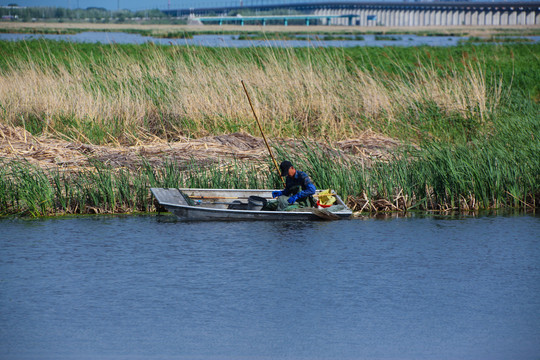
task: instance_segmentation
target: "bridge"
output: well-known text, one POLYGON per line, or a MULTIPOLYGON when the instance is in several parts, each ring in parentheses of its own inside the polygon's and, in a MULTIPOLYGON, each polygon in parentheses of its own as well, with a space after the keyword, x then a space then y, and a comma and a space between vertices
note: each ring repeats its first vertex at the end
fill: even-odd
POLYGON ((446 2, 322 2, 270 5, 263 5, 195 8, 170 10, 164 10, 168 15, 188 18, 205 23, 224 24, 228 23, 265 25, 278 22, 287 26, 292 19, 308 25, 380 26, 455 26, 459 25, 474 26, 496 26, 515 25, 540 26, 540 1, 492 2, 470 2, 466 1, 446 2), (257 15, 242 17, 233 17, 228 14, 244 12, 257 15), (290 11, 300 15, 271 15, 286 11, 290 11))
POLYGON ((199 21, 202 23, 211 23, 222 25, 226 23, 240 24, 242 27, 247 23, 258 24, 265 26, 270 22, 282 24, 286 26, 291 22, 302 22, 307 26, 321 20, 326 22, 327 25, 330 25, 333 19, 346 19, 347 23, 349 26, 353 25, 353 20, 359 16, 355 14, 347 14, 345 15, 295 15, 281 16, 277 15, 257 16, 225 16, 203 17, 193 18, 192 21, 199 21))

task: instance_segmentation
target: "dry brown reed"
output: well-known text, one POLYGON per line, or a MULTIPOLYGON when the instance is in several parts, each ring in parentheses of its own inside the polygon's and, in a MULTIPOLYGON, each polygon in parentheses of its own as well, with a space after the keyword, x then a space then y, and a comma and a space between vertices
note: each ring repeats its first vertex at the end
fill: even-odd
POLYGON ((341 50, 311 50, 300 52, 293 49, 254 48, 247 51, 240 49, 210 49, 179 46, 170 51, 157 46, 145 51, 142 57, 131 56, 119 46, 100 48, 107 53, 104 58, 93 60, 82 56, 74 47, 66 61, 61 61, 44 46, 41 54, 28 53, 28 60, 16 59, 0 71, 0 98, 3 114, 0 120, 9 125, 19 125, 31 117, 43 123, 44 132, 53 132, 70 127, 70 137, 80 141, 93 142, 84 131, 86 123, 102 129, 104 142, 123 143, 155 136, 169 139, 179 136, 195 137, 241 131, 257 134, 240 82, 243 78, 252 93, 255 107, 263 119, 265 131, 271 137, 306 136, 315 139, 341 140, 351 138, 378 123, 390 123, 410 112, 422 113, 428 104, 435 104, 441 111, 466 118, 475 117, 485 118, 499 103, 501 89, 489 85, 481 63, 468 61, 463 68, 439 69, 432 63, 419 63, 415 71, 390 74, 371 70, 348 62, 341 50))

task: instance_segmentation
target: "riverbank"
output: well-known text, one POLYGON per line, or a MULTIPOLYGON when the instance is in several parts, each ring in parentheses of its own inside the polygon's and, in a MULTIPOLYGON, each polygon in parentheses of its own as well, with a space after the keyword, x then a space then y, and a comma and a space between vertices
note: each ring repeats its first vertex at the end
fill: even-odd
MULTIPOLYGON (((297 167, 308 172, 319 188, 332 188, 341 194, 356 214, 414 210, 452 212, 467 212, 490 209, 512 209, 528 212, 537 212, 540 201, 540 146, 536 140, 540 134, 540 127, 536 118, 526 118, 510 124, 501 124, 493 136, 484 140, 478 139, 466 144, 426 143, 421 147, 410 147, 388 138, 366 134, 365 138, 338 142, 333 146, 293 141, 276 144, 274 150, 278 157, 292 159, 297 167)), ((0 153, 0 207, 2 215, 17 214, 36 216, 74 214, 152 212, 159 210, 150 195, 149 187, 228 188, 278 188, 282 186, 262 146, 262 140, 245 134, 211 137, 194 141, 123 148, 77 144, 36 138, 18 131, 18 141, 1 140, 0 149, 9 145, 11 153, 0 153)))
POLYGON ((0 32, 12 33, 55 34, 71 34, 88 31, 125 32, 157 37, 166 37, 175 34, 179 37, 190 37, 201 34, 253 34, 270 38, 290 36, 291 34, 352 35, 373 34, 377 35, 408 34, 414 34, 420 36, 463 36, 485 38, 490 38, 494 36, 540 36, 540 26, 525 26, 521 25, 509 26, 452 26, 422 27, 404 27, 372 26, 368 27, 352 26, 286 26, 280 25, 258 26, 249 26, 229 25, 225 26, 211 25, 180 25, 158 24, 113 24, 74 22, 0 22, 0 32))
POLYGON ((512 208, 533 211, 539 207, 540 181, 539 136, 540 70, 537 62, 540 45, 466 45, 450 48, 255 49, 225 49, 194 47, 81 44, 29 41, 22 47, 14 43, 0 42, 0 50, 5 56, 0 61, 0 156, 2 163, 0 205, 3 214, 117 213, 155 210, 148 187, 275 188, 281 186, 270 164, 239 81, 245 78, 265 130, 280 158, 292 158, 299 168, 308 171, 319 188, 333 188, 341 194, 356 211, 465 210, 512 208))

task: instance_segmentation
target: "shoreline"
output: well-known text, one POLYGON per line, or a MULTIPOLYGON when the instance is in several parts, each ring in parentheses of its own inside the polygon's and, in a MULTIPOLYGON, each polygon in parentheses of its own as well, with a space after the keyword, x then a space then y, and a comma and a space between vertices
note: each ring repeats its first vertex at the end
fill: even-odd
POLYGON ((105 31, 139 30, 144 31, 168 31, 205 34, 240 33, 320 33, 338 34, 342 33, 363 34, 424 34, 435 33, 443 36, 452 34, 456 36, 483 36, 506 35, 540 35, 540 26, 533 26, 519 25, 502 27, 497 25, 487 26, 444 26, 432 27, 428 26, 418 27, 399 27, 379 26, 375 27, 343 26, 294 26, 272 25, 264 26, 252 25, 246 26, 228 25, 224 26, 214 25, 181 25, 149 24, 106 24, 79 22, 0 22, 0 29, 11 30, 15 32, 19 29, 23 30, 56 29, 64 30, 105 31))

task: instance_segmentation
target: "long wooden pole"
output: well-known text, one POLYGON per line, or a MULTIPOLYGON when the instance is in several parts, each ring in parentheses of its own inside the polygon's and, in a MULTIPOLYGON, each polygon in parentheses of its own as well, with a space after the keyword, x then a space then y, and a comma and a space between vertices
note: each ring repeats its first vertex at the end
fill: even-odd
POLYGON ((259 129, 261 133, 267 148, 272 159, 279 176, 285 186, 285 182, 284 180, 281 176, 281 172, 276 160, 269 145, 261 125, 257 116, 245 84, 243 80, 241 80, 243 87, 247 97, 254 116, 258 125, 259 129))

